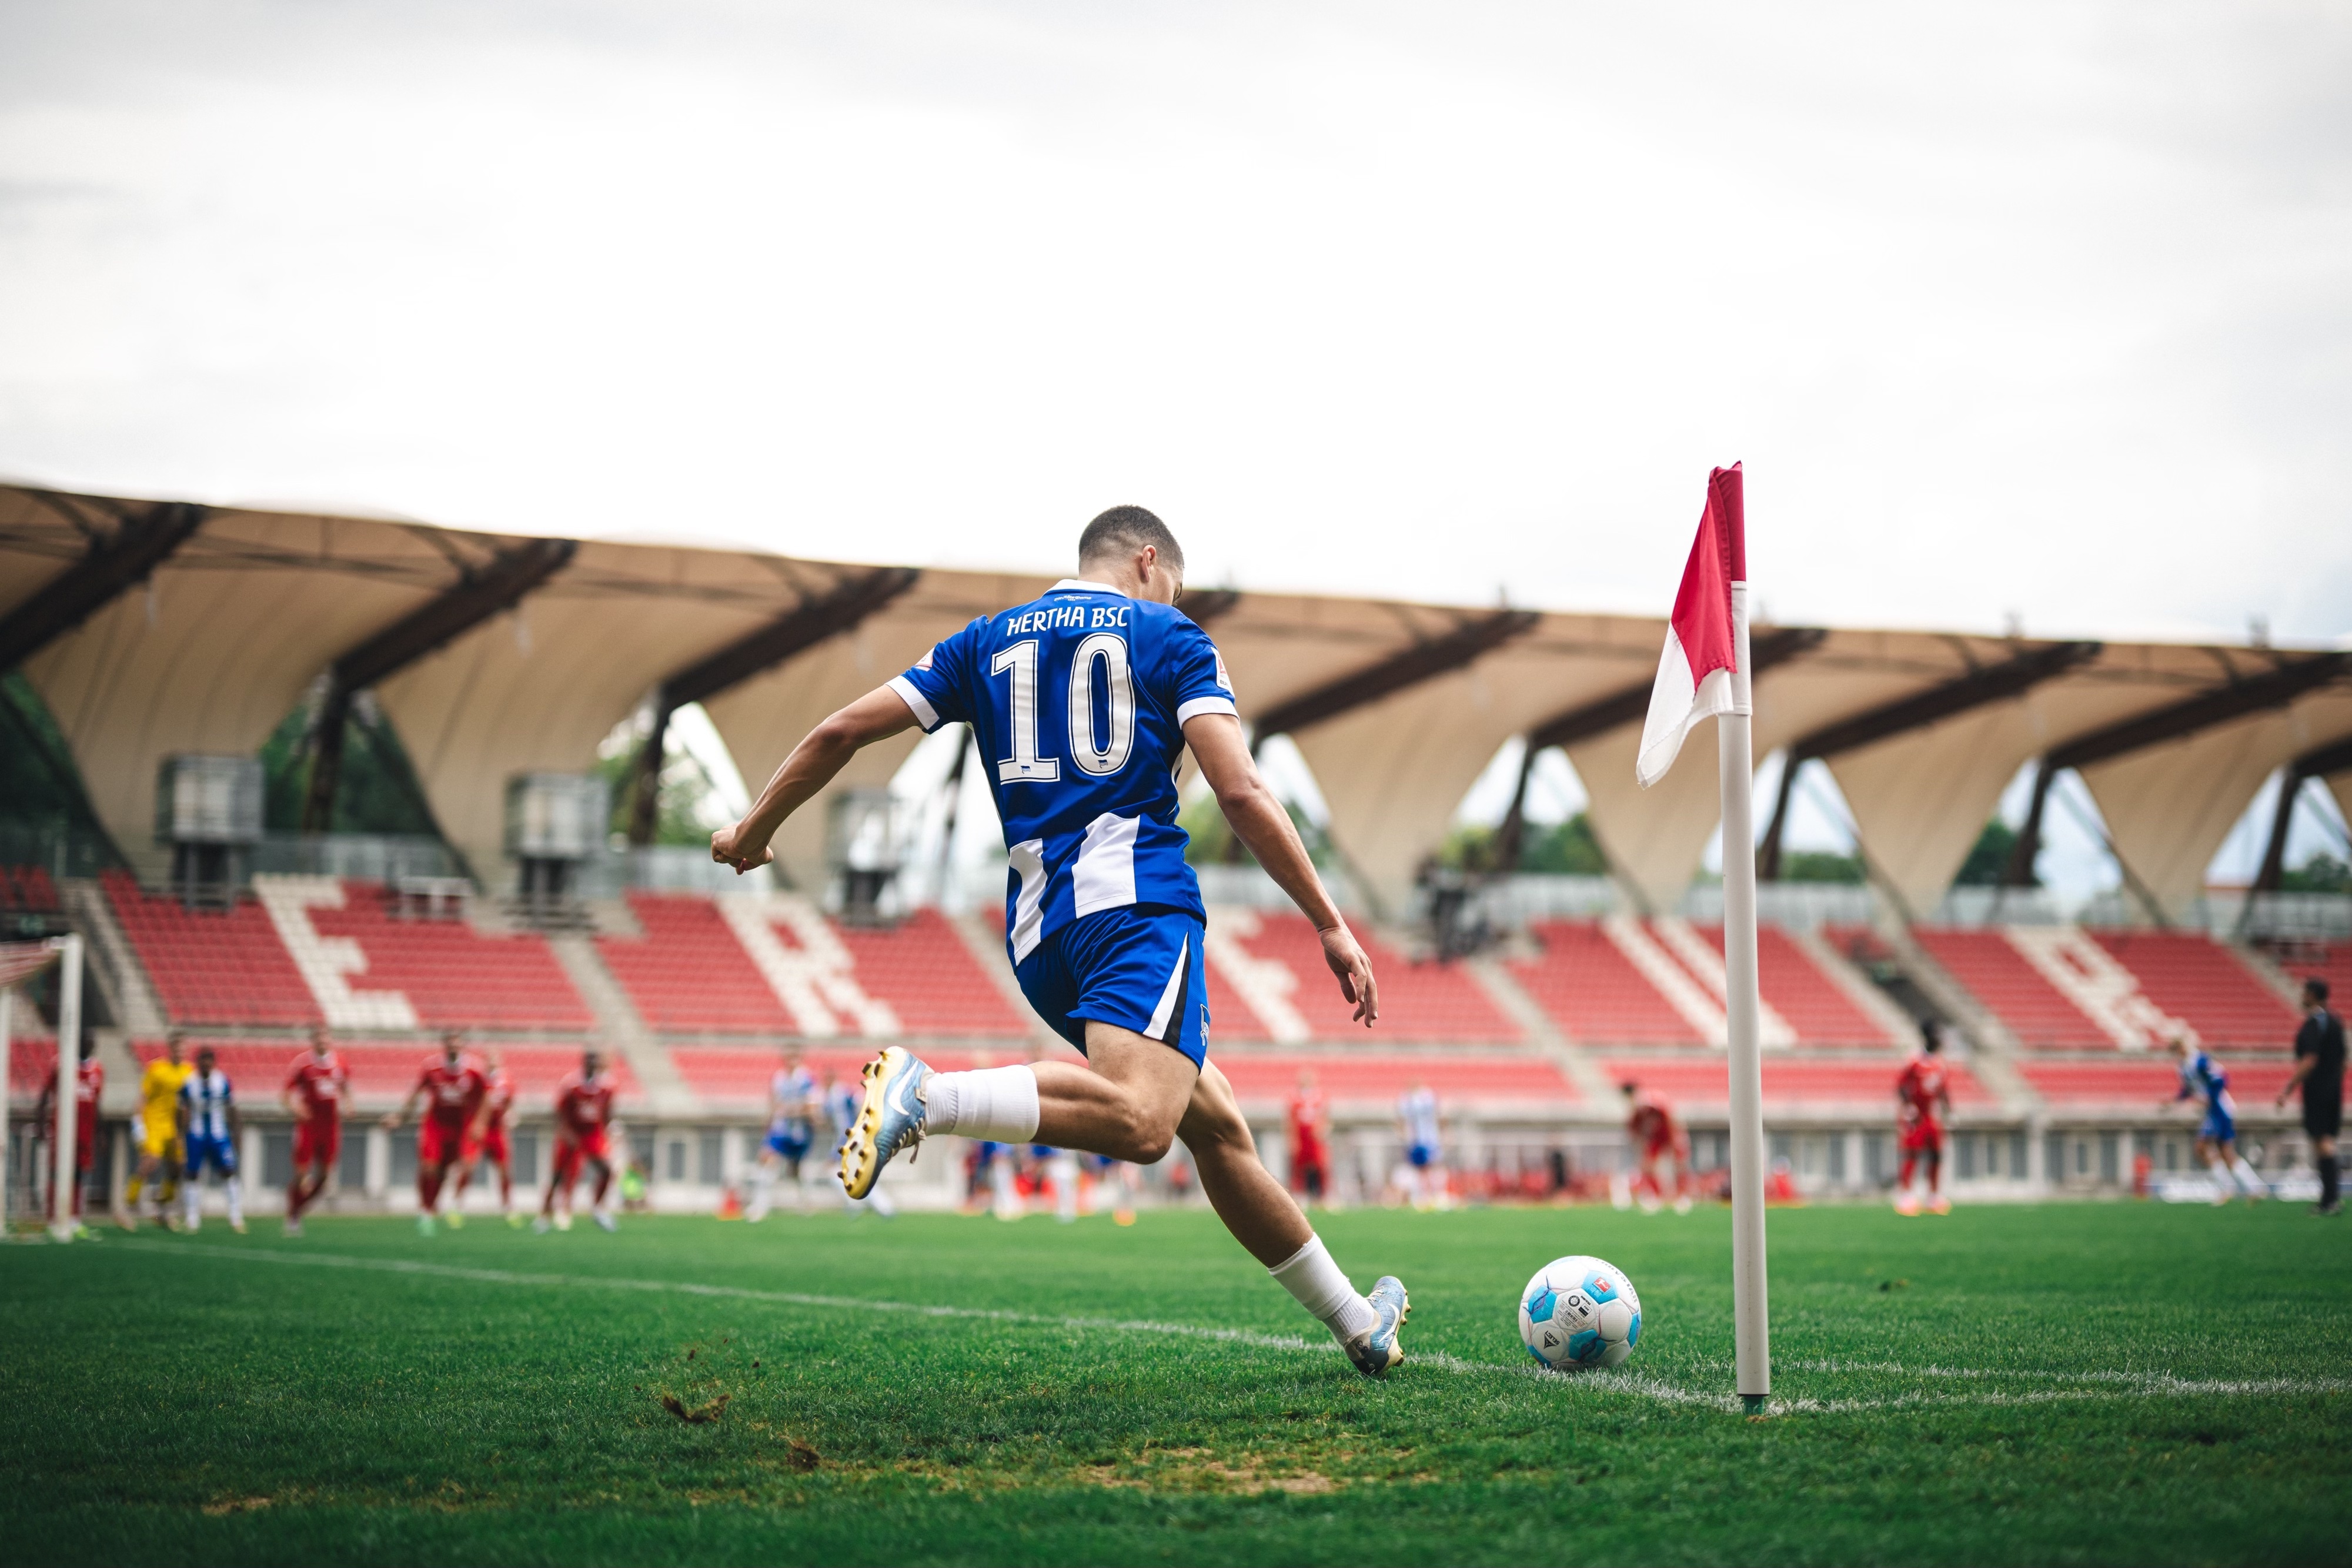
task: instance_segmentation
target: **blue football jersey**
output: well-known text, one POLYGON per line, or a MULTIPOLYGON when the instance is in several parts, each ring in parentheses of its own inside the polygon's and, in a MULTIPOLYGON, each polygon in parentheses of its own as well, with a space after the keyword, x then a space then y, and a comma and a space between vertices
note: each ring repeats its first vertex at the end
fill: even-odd
POLYGON ((2233 1108, 2228 1092, 2226 1072, 2202 1050, 2197 1051, 2179 1068, 2180 1088, 2175 1100, 2200 1099, 2210 1108, 2227 1111, 2233 1108))
POLYGON ((209 1075, 192 1073, 183 1085, 180 1098, 188 1113, 188 1136, 197 1139, 220 1140, 229 1136, 228 1108, 233 1103, 233 1090, 226 1074, 216 1067, 209 1075))
POLYGON ((1139 904, 1166 905, 1205 918, 1195 879, 1183 856, 1188 836, 1177 824, 1176 769, 1185 747, 1182 725, 1199 713, 1235 713, 1232 683, 1209 636, 1174 607, 1132 599, 1102 585, 1067 579, 1031 603, 975 620, 891 683, 928 732, 953 720, 971 724, 1003 828, 1010 862, 1006 917, 1008 946, 1016 965, 1064 925, 1096 911, 1139 904))

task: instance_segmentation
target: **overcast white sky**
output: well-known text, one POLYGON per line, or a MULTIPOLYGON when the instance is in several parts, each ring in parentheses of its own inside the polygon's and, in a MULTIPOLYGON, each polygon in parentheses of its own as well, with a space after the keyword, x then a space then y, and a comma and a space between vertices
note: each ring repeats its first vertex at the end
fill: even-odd
POLYGON ((1747 461, 1758 592, 1773 616, 1842 622, 2242 637, 2258 614, 2283 638, 2337 641, 2352 629, 2352 492, 2338 480, 2352 411, 2352 9, 2329 5, 1851 5, 727 4, 10 4, 0 9, 0 473, 98 489, 372 508, 494 528, 740 540, 808 555, 1058 570, 1086 517, 1119 499, 1158 507, 1187 540, 1195 581, 1655 612, 1669 597, 1711 463, 1747 461))

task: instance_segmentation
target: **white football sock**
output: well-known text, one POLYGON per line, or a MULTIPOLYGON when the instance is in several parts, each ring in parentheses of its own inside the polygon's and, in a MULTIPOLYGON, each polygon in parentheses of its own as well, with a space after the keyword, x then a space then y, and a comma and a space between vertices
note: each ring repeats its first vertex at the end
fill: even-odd
POLYGON ((1376 1317, 1367 1299, 1355 1289, 1331 1258, 1319 1237, 1311 1236, 1307 1243, 1287 1260, 1268 1271, 1312 1315, 1326 1325, 1341 1343, 1372 1326, 1376 1317))
POLYGON ((923 1129, 927 1135, 955 1134, 979 1140, 1014 1144, 1031 1142, 1039 1125, 1040 1105, 1035 1074, 1027 1065, 933 1074, 923 1084, 926 1111, 923 1129))
POLYGON ((2242 1191, 2250 1196, 2257 1194, 2263 1190, 2260 1177, 2242 1155, 2232 1157, 2231 1164, 2231 1172, 2237 1184, 2242 1191))
POLYGON ((225 1178, 225 1191, 226 1198, 228 1218, 232 1225, 242 1224, 243 1218, 240 1178, 234 1175, 225 1178))
POLYGON ((183 1184, 184 1199, 184 1222, 191 1229, 200 1225, 200 1207, 201 1187, 200 1180, 190 1179, 183 1184))

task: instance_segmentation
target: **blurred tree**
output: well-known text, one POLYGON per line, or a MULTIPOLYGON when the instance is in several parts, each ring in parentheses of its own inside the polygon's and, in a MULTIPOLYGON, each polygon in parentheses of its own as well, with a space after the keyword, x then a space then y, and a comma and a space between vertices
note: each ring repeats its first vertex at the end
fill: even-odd
POLYGON ((2017 841, 2017 831, 1996 816, 1986 823, 1955 878, 1958 885, 1987 886, 1998 885, 2002 879, 2017 841))

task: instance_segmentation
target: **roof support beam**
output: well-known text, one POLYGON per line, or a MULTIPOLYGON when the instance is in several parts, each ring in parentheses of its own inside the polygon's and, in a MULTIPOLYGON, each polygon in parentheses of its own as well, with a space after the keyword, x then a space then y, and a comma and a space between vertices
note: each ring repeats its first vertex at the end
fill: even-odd
POLYGON ((637 846, 652 843, 656 828, 659 780, 669 716, 680 706, 705 700, 780 664, 815 644, 851 629, 911 589, 922 575, 917 569, 885 568, 845 579, 826 591, 808 599, 773 621, 669 675, 655 688, 651 726, 637 757, 631 800, 630 841, 637 846))
POLYGON ((2279 892, 2285 869, 2284 863, 2294 809, 2305 785, 2310 779, 2352 771, 2352 737, 2347 737, 2304 753, 2288 765, 2282 784, 2263 861, 2250 891, 2256 894, 2279 892))
POLYGON ((2098 656, 2103 645, 2095 642, 2063 642, 2028 652, 1820 728, 1792 743, 1785 758, 1771 821, 1759 852, 1758 875, 1764 880, 1778 880, 1780 872, 1782 837, 1795 779, 1803 764, 1868 746, 2022 694, 2098 656))
POLYGON ((2052 780, 2062 770, 2084 768, 2258 712, 2286 706, 2303 695, 2352 672, 2352 652, 2333 652, 2280 665, 2261 674, 2225 684, 2158 710, 2126 720, 2054 747, 2041 759, 2026 824, 2018 836, 2002 884, 2032 887, 2039 852, 2042 810, 2052 780))
MULTIPOLYGON (((1608 696, 1557 715, 1534 727, 1528 734, 1515 792, 1497 834, 1495 869, 1507 872, 1517 864, 1524 836, 1524 805, 1537 755, 1551 747, 1564 747, 1646 717, 1654 683, 1644 683, 1627 686, 1608 696)), ((1828 634, 1823 628, 1783 627, 1750 636, 1750 679, 1817 646, 1828 634)))
POLYGON ((543 538, 504 550, 439 595, 348 650, 331 665, 310 733, 311 756, 300 824, 304 832, 330 831, 352 699, 493 616, 509 610, 566 565, 578 549, 574 540, 543 538))
POLYGON ((142 581, 203 526, 209 508, 188 503, 159 503, 134 517, 126 517, 110 537, 92 537, 81 559, 36 591, 30 598, 0 619, 0 672, 15 668, 56 639, 70 632, 121 593, 142 581))
POLYGON ((1256 718, 1253 747, 1276 735, 1295 732, 1326 721, 1468 664, 1499 646, 1536 628, 1541 618, 1535 612, 1507 610, 1465 622, 1451 632, 1412 646, 1345 676, 1277 704, 1256 718))

